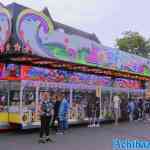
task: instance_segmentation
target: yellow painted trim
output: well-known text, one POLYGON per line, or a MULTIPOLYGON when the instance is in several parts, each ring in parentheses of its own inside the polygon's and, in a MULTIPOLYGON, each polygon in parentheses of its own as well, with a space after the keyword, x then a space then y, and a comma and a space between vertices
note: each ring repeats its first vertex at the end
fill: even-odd
POLYGON ((21 115, 18 113, 9 113, 9 122, 12 123, 19 123, 20 125, 21 121, 21 115))
POLYGON ((0 122, 8 122, 8 112, 0 112, 0 122))

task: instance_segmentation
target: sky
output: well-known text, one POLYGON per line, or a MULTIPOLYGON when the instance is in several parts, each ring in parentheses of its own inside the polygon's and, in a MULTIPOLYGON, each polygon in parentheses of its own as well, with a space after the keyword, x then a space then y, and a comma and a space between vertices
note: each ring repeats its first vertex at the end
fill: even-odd
POLYGON ((95 33, 101 42, 105 45, 113 47, 115 46, 115 39, 121 37, 123 32, 129 30, 138 32, 146 38, 150 38, 150 0, 73 0, 18 0, 0 0, 0 2, 4 4, 8 4, 14 2, 21 4, 34 9, 38 11, 42 10, 44 7, 48 7, 53 19, 60 22, 74 27, 90 33, 95 33))

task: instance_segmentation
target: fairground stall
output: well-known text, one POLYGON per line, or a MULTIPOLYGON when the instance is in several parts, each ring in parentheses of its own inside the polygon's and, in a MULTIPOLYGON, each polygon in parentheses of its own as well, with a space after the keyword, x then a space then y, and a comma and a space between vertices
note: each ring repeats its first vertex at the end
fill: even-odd
POLYGON ((94 34, 87 33, 57 22, 52 19, 47 9, 39 12, 14 3, 5 7, 0 4, 0 76, 1 83, 0 84, 0 122, 4 123, 19 124, 23 128, 27 128, 39 126, 38 104, 39 104, 41 92, 45 90, 49 91, 54 96, 61 92, 65 92, 70 103, 70 108, 69 119, 70 123, 83 122, 88 120, 87 113, 87 104, 92 101, 93 103, 98 95, 100 108, 100 117, 102 120, 109 119, 113 119, 113 107, 112 100, 114 95, 119 93, 122 100, 123 98, 122 109, 125 114, 127 110, 126 107, 127 101, 129 97, 140 98, 144 96, 145 84, 150 78, 150 61, 144 58, 126 53, 119 50, 103 46, 94 34))
POLYGON ((14 64, 4 65, 1 64, 3 67, 1 74, 1 82, 0 93, 1 99, 0 108, 1 122, 8 122, 12 124, 16 124, 21 125, 20 127, 24 129, 27 128, 36 127, 40 125, 38 110, 42 91, 47 91, 53 96, 52 100, 56 95, 58 96, 61 92, 65 93, 70 104, 69 121, 71 124, 78 123, 83 123, 88 121, 88 111, 87 106, 89 102, 96 100, 96 93, 97 87, 100 87, 101 91, 99 99, 100 101, 100 116, 102 120, 113 120, 113 108, 112 99, 115 94, 119 94, 123 102, 122 107, 122 111, 124 118, 127 111, 127 104, 129 96, 134 95, 137 99, 142 97, 143 99, 144 90, 140 81, 125 79, 121 78, 117 78, 113 81, 112 77, 105 76, 101 76, 95 75, 55 69, 48 69, 36 67, 29 66, 15 65, 14 64))

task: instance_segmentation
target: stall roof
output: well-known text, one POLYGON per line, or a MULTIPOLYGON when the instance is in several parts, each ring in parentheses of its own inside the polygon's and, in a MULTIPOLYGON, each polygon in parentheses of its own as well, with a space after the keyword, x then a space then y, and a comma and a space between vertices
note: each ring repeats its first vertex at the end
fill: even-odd
MULTIPOLYGON (((31 65, 40 67, 51 68, 62 69, 74 71, 83 72, 92 74, 105 75, 115 77, 121 77, 133 79, 144 80, 149 80, 150 78, 146 76, 138 74, 128 72, 124 72, 110 69, 108 69, 96 66, 91 66, 83 64, 78 63, 74 63, 70 61, 64 61, 63 59, 59 59, 48 57, 43 56, 38 54, 32 53, 26 49, 23 48, 25 47, 21 47, 21 49, 16 48, 17 45, 13 45, 17 43, 17 42, 22 44, 22 40, 17 36, 16 26, 18 17, 18 15, 21 11, 27 7, 14 3, 11 4, 7 6, 11 12, 11 19, 8 17, 12 22, 12 28, 11 35, 7 42, 5 43, 9 42, 10 43, 9 47, 7 44, 6 49, 6 50, 0 53, 0 63, 13 63, 18 64, 31 65)), ((63 28, 65 33, 72 35, 77 35, 77 37, 81 37, 87 39, 91 42, 92 41, 96 45, 95 43, 100 44, 100 42, 96 36, 95 34, 91 34, 74 28, 55 21, 52 19, 47 9, 44 9, 43 12, 48 16, 50 20, 53 24, 55 29, 63 28)), ((28 17, 29 18, 25 21, 30 21, 26 24, 31 23, 31 22, 30 18, 33 14, 29 12, 27 15, 28 17), (30 13, 30 17, 28 16, 30 13)), ((44 36, 44 41, 47 37, 43 33, 42 36, 44 36)), ((45 25, 44 19, 40 16, 43 19, 42 22, 45 25)), ((37 51, 36 47, 35 49, 34 48, 35 52, 37 51)), ((87 41, 82 42, 86 44, 87 41)), ((34 13, 38 14, 38 11, 34 13)), ((51 45, 47 45, 45 46, 49 46, 51 45)), ((40 52, 42 53, 42 49, 40 52)), ((21 18, 20 21, 22 21, 21 18)))

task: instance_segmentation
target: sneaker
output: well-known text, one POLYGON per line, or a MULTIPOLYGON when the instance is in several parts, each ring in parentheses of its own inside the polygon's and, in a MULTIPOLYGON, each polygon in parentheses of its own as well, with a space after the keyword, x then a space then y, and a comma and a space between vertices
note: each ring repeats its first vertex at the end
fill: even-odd
POLYGON ((96 127, 100 127, 99 123, 98 125, 97 123, 96 127))
POLYGON ((47 139, 46 137, 46 142, 53 142, 53 140, 52 139, 48 137, 47 139))
POLYGON ((92 128, 92 125, 89 125, 89 128, 92 128))
POLYGON ((38 143, 45 143, 45 140, 42 138, 41 137, 38 141, 38 143))
POLYGON ((92 126, 93 128, 97 126, 95 125, 94 123, 92 126))
POLYGON ((65 133, 61 132, 56 132, 57 135, 63 135, 65 133))

